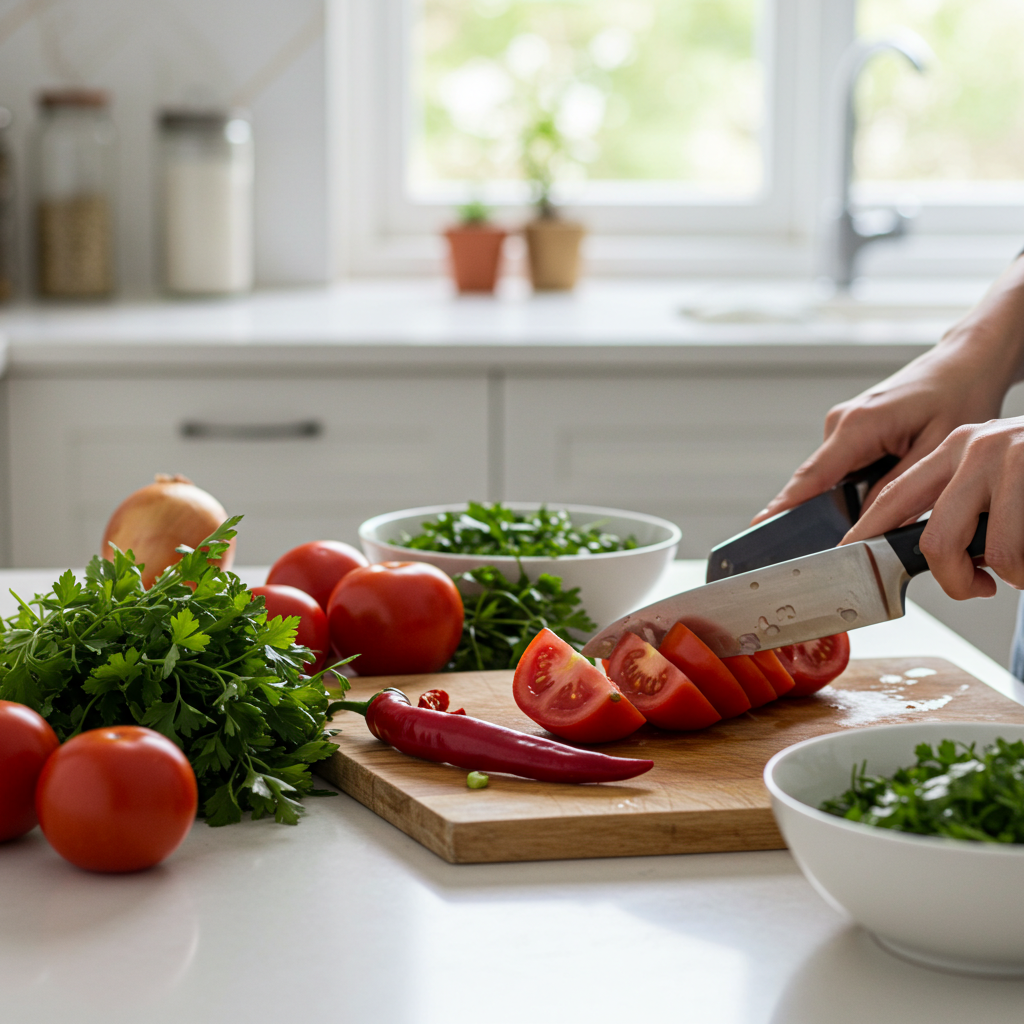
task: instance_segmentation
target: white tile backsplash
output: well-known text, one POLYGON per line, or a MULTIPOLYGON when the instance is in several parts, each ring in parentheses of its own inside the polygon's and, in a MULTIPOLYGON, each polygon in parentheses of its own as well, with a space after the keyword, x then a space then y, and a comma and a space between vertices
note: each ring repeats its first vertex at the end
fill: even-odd
POLYGON ((118 259, 121 294, 147 293, 157 285, 154 231, 156 112, 163 105, 189 103, 244 105, 252 112, 256 143, 256 272, 259 285, 321 283, 331 276, 327 163, 325 8, 328 0, 0 0, 0 102, 16 114, 10 135, 18 159, 19 225, 23 286, 30 280, 31 136, 35 122, 35 96, 42 87, 87 86, 108 89, 113 97, 112 113, 119 131, 118 259))

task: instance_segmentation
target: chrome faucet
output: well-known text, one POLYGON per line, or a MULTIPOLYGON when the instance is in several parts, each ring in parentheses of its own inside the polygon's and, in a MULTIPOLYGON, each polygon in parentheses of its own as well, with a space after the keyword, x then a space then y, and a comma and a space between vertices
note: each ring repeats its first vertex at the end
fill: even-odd
POLYGON ((923 73, 934 56, 927 43, 915 33, 906 30, 898 35, 876 40, 857 39, 851 44, 840 61, 837 77, 843 110, 840 189, 838 198, 832 201, 831 230, 831 278, 838 288, 846 290, 852 283, 856 261, 861 249, 872 242, 900 237, 905 234, 910 217, 896 209, 883 209, 855 212, 852 200, 852 184, 854 165, 854 150, 857 128, 855 94, 860 75, 871 58, 880 53, 890 51, 902 53, 917 71, 923 73))

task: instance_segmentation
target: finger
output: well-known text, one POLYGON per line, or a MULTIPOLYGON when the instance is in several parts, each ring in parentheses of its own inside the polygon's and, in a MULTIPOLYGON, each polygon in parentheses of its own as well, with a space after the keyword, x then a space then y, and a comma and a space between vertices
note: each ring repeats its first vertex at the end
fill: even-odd
POLYGON ((944 427, 925 429, 913 442, 909 449, 896 466, 876 482, 868 491, 862 504, 861 515, 869 507, 886 486, 939 447, 948 435, 944 427))
POLYGON ((1005 582, 1017 589, 1024 589, 1024 466, 1020 465, 1021 457, 1012 451, 1006 458, 1000 472, 994 481, 993 494, 990 502, 985 555, 985 562, 1005 582))
POLYGON ((869 465, 888 453, 875 439, 859 438, 851 439, 849 435, 833 434, 798 468, 782 490, 752 521, 753 525, 767 518, 819 495, 833 487, 849 473, 869 465))
POLYGON ((934 510, 922 534, 919 545, 932 574, 947 595, 957 600, 964 600, 975 597, 993 597, 996 592, 996 583, 990 575, 975 565, 966 550, 977 530, 979 515, 988 508, 989 496, 987 488, 977 486, 978 480, 960 480, 953 481, 936 503, 934 510))
POLYGON ((839 543, 844 544, 877 536, 913 521, 932 508, 952 477, 954 470, 946 453, 936 452, 911 466, 899 477, 887 485, 839 543))

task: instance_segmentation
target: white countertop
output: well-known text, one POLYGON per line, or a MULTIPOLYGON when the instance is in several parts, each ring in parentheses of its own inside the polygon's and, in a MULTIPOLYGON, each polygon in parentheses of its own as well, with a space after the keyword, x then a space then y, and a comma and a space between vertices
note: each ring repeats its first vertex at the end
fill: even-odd
MULTIPOLYGON (((448 865, 346 796, 311 801, 308 817, 294 830, 265 821, 212 829, 198 822, 180 850, 158 869, 129 876, 92 876, 63 863, 36 832, 0 848, 0 1018, 7 1024, 138 1024, 263 1024, 338 1019, 349 1024, 551 1024, 641 1021, 647 1024, 934 1024, 941 1021, 1005 1024, 1024 1015, 1024 982, 986 981, 939 974, 892 958, 816 896, 786 851, 495 865, 448 865)), ((852 632, 854 657, 933 655, 947 658, 1008 693, 1014 690, 1010 675, 913 605, 904 620, 852 632)), ((26 594, 48 587, 56 572, 0 571, 0 614, 11 610, 8 586, 26 594)), ((703 562, 675 563, 658 590, 669 593, 702 582, 703 562)), ((242 574, 251 583, 261 582, 261 569, 242 574)))
MULTIPOLYGON (((469 368, 551 365, 579 367, 584 347, 587 366, 756 366, 902 364, 938 339, 958 308, 967 308, 983 290, 983 282, 877 283, 867 297, 874 314, 851 321, 826 317, 781 322, 709 322, 682 315, 682 308, 745 306, 785 310, 799 304, 809 285, 784 281, 730 285, 688 281, 590 280, 571 293, 532 294, 521 281, 509 280, 497 296, 458 297, 444 280, 364 281, 319 289, 264 291, 233 299, 121 301, 101 304, 18 304, 0 312, 0 333, 6 336, 6 364, 11 373, 43 373, 81 367, 120 369, 159 366, 202 368, 219 366, 274 367, 429 364, 469 368)), ((0 373, 4 367, 4 347, 0 341, 0 373)))

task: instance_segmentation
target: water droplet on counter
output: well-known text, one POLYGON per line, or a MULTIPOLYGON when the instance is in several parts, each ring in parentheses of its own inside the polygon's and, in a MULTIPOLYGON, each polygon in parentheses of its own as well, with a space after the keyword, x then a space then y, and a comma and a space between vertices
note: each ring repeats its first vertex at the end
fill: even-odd
POLYGON ((780 631, 779 627, 771 623, 765 630, 766 637, 773 637, 777 635, 780 631))
POLYGON ((837 609, 837 613, 845 622, 852 622, 858 618, 858 612, 850 607, 845 609, 837 609))
POLYGON ((753 633, 744 634, 737 638, 741 654, 750 655, 757 652, 762 647, 759 638, 753 633))
POLYGON ((769 625, 768 619, 764 616, 761 616, 758 621, 758 628, 763 631, 767 629, 769 625))
POLYGON ((750 583, 750 589, 752 590, 756 590, 759 588, 759 584, 755 581, 750 583))
POLYGON ((791 604, 777 609, 776 613, 779 620, 783 621, 787 619, 792 619, 796 617, 795 609, 791 604))

